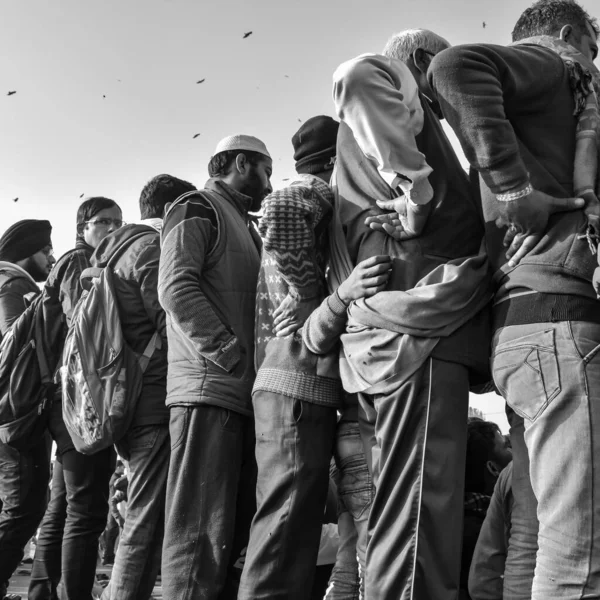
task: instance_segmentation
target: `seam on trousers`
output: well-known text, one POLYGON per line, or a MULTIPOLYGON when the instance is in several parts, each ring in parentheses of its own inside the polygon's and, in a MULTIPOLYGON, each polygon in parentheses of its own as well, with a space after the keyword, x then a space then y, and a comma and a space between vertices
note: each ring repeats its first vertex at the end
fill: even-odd
POLYGON ((413 563, 413 567, 410 598, 414 598, 414 593, 415 577, 417 564, 419 537, 419 530, 421 513, 423 490, 424 467, 426 451, 429 420, 432 388, 432 364, 433 360, 430 356, 429 361, 429 370, 428 391, 427 408, 422 452, 420 478, 419 495, 419 501, 416 526, 415 531, 415 543, 413 563))
POLYGON ((585 385, 585 391, 587 403, 587 407, 590 439, 591 447, 591 459, 592 463, 591 476, 592 482, 590 494, 591 496, 591 529, 587 576, 582 591, 582 597, 584 597, 586 591, 590 585, 590 579, 592 572, 592 564, 594 556, 594 533, 596 524, 594 516, 595 515, 594 508, 595 504, 594 491, 595 482, 594 477, 595 470, 593 465, 594 461, 594 440, 593 421, 591 407, 591 397, 587 373, 587 369, 588 363, 584 361, 582 368, 585 385))

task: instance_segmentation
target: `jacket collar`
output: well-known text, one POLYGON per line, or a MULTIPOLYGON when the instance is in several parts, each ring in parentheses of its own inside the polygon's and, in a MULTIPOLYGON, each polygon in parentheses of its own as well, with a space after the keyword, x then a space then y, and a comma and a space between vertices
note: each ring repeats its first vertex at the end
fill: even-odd
POLYGON ((252 198, 236 190, 221 180, 216 178, 210 178, 205 185, 205 188, 217 193, 231 203, 246 220, 249 218, 248 213, 252 204, 252 198))

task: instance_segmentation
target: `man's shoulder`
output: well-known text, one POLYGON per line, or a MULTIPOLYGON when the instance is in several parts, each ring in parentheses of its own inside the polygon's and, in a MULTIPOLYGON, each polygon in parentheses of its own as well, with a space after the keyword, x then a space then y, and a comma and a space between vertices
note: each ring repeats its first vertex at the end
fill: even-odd
POLYGON ((380 54, 370 53, 365 53, 342 63, 336 70, 333 77, 335 82, 362 81, 377 72, 384 71, 399 79, 407 78, 410 82, 415 80, 408 68, 401 60, 380 54))
POLYGON ((174 227, 181 226, 185 226, 198 219, 208 221, 209 224, 216 228, 218 227, 217 207, 219 202, 219 197, 217 193, 211 190, 204 189, 188 193, 178 199, 169 209, 164 219, 162 234, 163 240, 174 227))

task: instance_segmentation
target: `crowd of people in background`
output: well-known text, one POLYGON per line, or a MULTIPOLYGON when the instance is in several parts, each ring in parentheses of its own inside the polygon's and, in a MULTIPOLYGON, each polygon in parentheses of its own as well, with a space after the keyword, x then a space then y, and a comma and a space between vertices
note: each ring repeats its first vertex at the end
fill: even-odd
POLYGON ((19 446, 2 437, 3 426, 15 427, 0 403, 0 599, 12 599, 7 587, 29 539, 37 532, 28 599, 88 600, 93 594, 101 535, 105 562, 115 562, 102 600, 148 600, 159 576, 164 599, 326 600, 533 600, 600 598, 600 479, 595 459, 600 451, 600 312, 597 251, 600 232, 600 73, 595 66, 600 31, 597 21, 573 0, 537 0, 518 19, 510 47, 475 43, 455 47, 427 28, 394 34, 380 54, 365 54, 341 64, 332 77, 336 117, 315 116, 291 137, 297 175, 284 189, 272 190, 273 161, 259 138, 241 133, 223 138, 214 150, 203 189, 166 173, 150 180, 141 192, 139 222, 125 224, 118 202, 98 195, 85 199, 76 213, 75 248, 55 260, 49 220, 24 220, 11 225, 0 238, 0 331, 4 348, 36 302, 36 356, 60 379, 69 336, 89 289, 109 270, 124 341, 140 360, 140 391, 130 422, 115 444, 92 453, 81 452, 69 421, 65 386, 48 385, 38 409, 38 433, 19 446), (469 393, 493 390, 506 399, 510 439, 493 423, 468 416, 469 393), (335 529, 336 553, 319 592, 314 585, 326 531, 335 529), (471 168, 465 172, 441 126, 442 117, 453 128, 471 168), (125 464, 126 476, 114 477, 117 458, 125 464), (49 501, 51 447, 56 449, 49 501))

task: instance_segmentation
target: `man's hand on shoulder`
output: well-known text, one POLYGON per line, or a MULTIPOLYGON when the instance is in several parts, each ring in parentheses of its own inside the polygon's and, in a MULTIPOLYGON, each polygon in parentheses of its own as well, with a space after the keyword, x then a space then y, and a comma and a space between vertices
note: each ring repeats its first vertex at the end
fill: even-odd
POLYGON ((556 198, 537 190, 531 189, 528 194, 513 200, 498 201, 501 213, 495 224, 500 228, 509 226, 504 238, 504 244, 508 249, 506 253, 510 267, 516 266, 537 244, 547 229, 548 221, 551 215, 555 213, 582 209, 586 202, 580 198, 556 198))
POLYGON ((392 262, 390 256, 384 255, 377 255, 361 261, 353 270, 349 277, 339 286, 337 292, 341 300, 347 305, 352 301, 366 297, 370 297, 383 290, 387 284, 392 266, 392 262))
POLYGON ((377 201, 378 206, 383 209, 393 211, 392 212, 370 217, 365 220, 365 224, 374 230, 382 232, 399 241, 406 240, 416 237, 422 232, 426 223, 431 207, 431 203, 423 204, 416 204, 407 199, 405 195, 388 201, 377 201))

